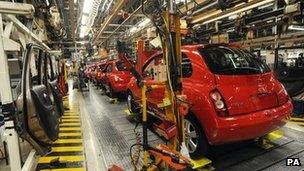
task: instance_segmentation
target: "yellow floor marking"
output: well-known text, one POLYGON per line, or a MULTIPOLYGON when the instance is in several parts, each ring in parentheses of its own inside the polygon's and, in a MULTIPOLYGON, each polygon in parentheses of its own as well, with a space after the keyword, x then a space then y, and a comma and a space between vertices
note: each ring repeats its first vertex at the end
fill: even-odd
POLYGON ((79 119, 81 117, 77 116, 70 115, 66 115, 61 117, 63 119, 79 119))
POLYGON ((85 169, 83 168, 62 168, 60 169, 45 169, 40 171, 85 171, 85 169))
POLYGON ((53 160, 59 158, 59 161, 62 162, 79 162, 84 161, 84 156, 74 155, 76 156, 54 156, 44 157, 40 157, 38 163, 49 163, 53 160))
POLYGON ((61 122, 80 122, 80 119, 61 119, 61 122))
POLYGON ((59 133, 59 137, 63 137, 74 136, 81 136, 81 133, 77 132, 78 133, 59 133))
POLYGON ((74 146, 76 147, 72 146, 74 147, 67 146, 65 147, 52 147, 52 150, 50 151, 55 152, 82 152, 83 150, 83 146, 74 146))
POLYGON ((292 121, 300 121, 304 122, 304 118, 295 118, 293 117, 289 119, 292 121))
POLYGON ((289 122, 297 124, 303 126, 304 126, 304 123, 302 122, 291 121, 289 122))
POLYGON ((61 123, 60 126, 79 126, 80 128, 80 123, 61 123))
POLYGON ((73 114, 79 113, 74 111, 75 110, 67 110, 63 113, 75 113, 73 114))
POLYGON ((68 117, 72 116, 75 117, 79 117, 79 115, 77 114, 65 114, 62 116, 68 116, 68 117))
POLYGON ((59 139, 55 141, 54 144, 59 144, 68 143, 66 144, 73 143, 82 143, 82 139, 59 139))
POLYGON ((272 141, 282 138, 284 136, 284 132, 280 130, 275 130, 277 131, 274 131, 266 135, 266 138, 270 140, 271 141, 272 141))
POLYGON ((61 127, 60 126, 59 131, 81 131, 81 128, 79 127, 61 127))

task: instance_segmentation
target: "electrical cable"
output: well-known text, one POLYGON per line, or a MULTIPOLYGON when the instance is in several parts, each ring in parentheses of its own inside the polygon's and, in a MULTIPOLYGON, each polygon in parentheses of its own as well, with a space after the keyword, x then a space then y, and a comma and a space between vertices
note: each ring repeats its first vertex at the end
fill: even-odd
POLYGON ((141 138, 142 140, 141 134, 137 131, 136 130, 136 129, 139 124, 139 122, 138 122, 133 130, 134 134, 135 132, 136 139, 136 143, 131 146, 130 149, 130 154, 131 162, 135 170, 138 170, 137 164, 138 166, 138 164, 141 151, 141 147, 143 146, 142 142, 141 138), (135 146, 136 148, 134 154, 132 150, 135 146))

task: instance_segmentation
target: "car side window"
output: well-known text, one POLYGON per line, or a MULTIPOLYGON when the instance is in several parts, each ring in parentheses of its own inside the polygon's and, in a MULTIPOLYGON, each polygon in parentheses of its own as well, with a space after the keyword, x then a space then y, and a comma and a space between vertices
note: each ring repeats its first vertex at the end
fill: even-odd
POLYGON ((112 64, 109 64, 107 67, 106 72, 107 70, 107 74, 108 73, 112 72, 112 64))
POLYGON ((190 60, 186 54, 184 53, 182 53, 182 76, 183 78, 187 78, 191 77, 191 76, 193 72, 192 64, 190 60))

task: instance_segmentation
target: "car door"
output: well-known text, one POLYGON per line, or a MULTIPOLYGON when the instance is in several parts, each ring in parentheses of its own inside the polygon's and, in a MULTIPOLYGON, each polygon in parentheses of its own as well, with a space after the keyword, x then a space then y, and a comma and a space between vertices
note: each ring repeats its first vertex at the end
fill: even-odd
POLYGON ((43 61, 44 57, 44 52, 43 48, 37 45, 33 44, 29 44, 26 50, 23 62, 22 74, 21 87, 21 93, 16 102, 17 108, 19 112, 18 115, 17 123, 22 131, 19 131, 20 136, 27 140, 36 150, 39 154, 44 155, 49 151, 49 146, 58 138, 59 128, 59 120, 58 115, 55 110, 47 89, 44 83, 43 61))

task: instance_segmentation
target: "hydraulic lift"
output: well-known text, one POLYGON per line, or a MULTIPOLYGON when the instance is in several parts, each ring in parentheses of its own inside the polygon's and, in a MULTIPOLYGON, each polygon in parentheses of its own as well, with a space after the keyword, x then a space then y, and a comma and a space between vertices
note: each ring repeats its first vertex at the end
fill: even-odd
POLYGON ((149 4, 154 3, 151 11, 147 12, 143 1, 143 13, 150 17, 156 28, 160 36, 164 58, 167 68, 167 81, 157 83, 151 86, 147 86, 144 79, 142 77, 128 60, 125 47, 123 43, 117 41, 117 48, 119 59, 123 61, 126 66, 131 72, 137 80, 137 85, 141 88, 142 100, 141 102, 142 106, 142 143, 136 143, 131 146, 131 151, 132 153, 132 148, 137 146, 136 154, 131 154, 131 161, 136 171, 137 170, 141 170, 172 169, 176 170, 195 169, 204 169, 211 170, 211 161, 205 158, 195 161, 190 158, 185 145, 184 124, 184 117, 187 115, 189 107, 187 103, 187 97, 183 94, 181 76, 181 48, 180 25, 180 19, 176 9, 175 2, 172 0, 168 0, 165 8, 160 4, 151 1, 146 3, 149 4), (165 88, 165 97, 162 104, 158 105, 165 110, 166 119, 164 122, 157 126, 158 132, 167 139, 167 144, 161 144, 155 147, 151 146, 148 141, 147 100, 146 94, 159 88, 165 88), (141 169, 137 166, 140 154, 139 154, 141 146, 143 149, 143 165, 141 169), (155 14, 156 15, 151 16, 146 13, 155 14))

